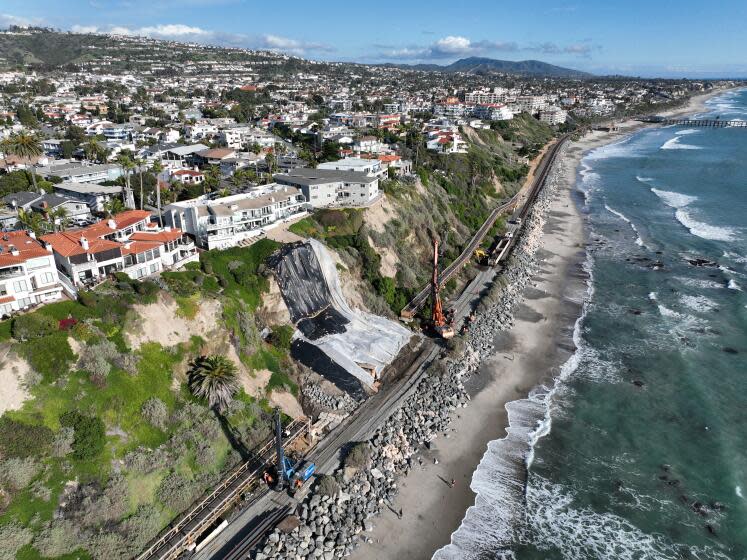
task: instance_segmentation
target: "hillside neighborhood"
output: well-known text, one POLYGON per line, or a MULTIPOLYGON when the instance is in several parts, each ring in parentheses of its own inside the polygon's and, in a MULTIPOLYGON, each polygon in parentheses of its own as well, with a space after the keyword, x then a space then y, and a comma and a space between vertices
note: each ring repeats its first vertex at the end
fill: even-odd
POLYGON ((730 81, 644 79, 593 75, 532 60, 516 63, 471 57, 446 66, 321 62, 275 51, 213 46, 117 34, 77 32, 14 25, 0 32, 0 389, 0 560, 232 558, 344 558, 368 541, 372 518, 387 506, 398 490, 396 477, 414 467, 416 447, 426 456, 436 435, 448 434, 449 418, 471 400, 460 376, 477 371, 480 351, 493 348, 496 331, 512 324, 517 293, 530 285, 543 219, 534 211, 550 204, 541 189, 558 178, 556 162, 569 142, 593 131, 614 132, 620 120, 672 110, 697 95, 734 86, 730 81), (489 329, 479 313, 488 309, 494 318, 489 329), (223 548, 208 543, 225 529, 223 548))

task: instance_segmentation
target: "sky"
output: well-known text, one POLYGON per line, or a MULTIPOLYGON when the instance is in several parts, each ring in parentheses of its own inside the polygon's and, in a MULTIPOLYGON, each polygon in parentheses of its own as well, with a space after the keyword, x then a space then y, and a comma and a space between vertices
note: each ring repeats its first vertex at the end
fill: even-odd
POLYGON ((525 0, 521 2, 498 0, 379 0, 375 2, 324 0, 81 0, 1 0, 0 5, 0 28, 10 25, 41 25, 72 31, 129 34, 213 44, 270 49, 317 60, 447 64, 463 57, 480 56, 510 60, 534 59, 600 74, 619 74, 650 77, 747 77, 747 32, 747 0, 525 0))

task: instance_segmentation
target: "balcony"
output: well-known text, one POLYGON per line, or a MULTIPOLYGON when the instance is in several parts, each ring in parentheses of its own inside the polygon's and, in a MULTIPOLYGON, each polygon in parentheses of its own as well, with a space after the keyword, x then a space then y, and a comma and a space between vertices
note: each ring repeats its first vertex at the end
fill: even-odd
POLYGON ((13 278, 24 277, 25 275, 24 269, 20 267, 13 267, 11 268, 0 269, 0 280, 12 279, 13 278))

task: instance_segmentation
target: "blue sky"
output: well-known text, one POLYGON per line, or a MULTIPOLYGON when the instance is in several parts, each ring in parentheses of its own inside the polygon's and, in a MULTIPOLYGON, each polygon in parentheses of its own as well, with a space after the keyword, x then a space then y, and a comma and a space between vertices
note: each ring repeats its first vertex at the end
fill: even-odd
POLYGON ((275 0, 3 0, 0 6, 0 28, 12 23, 46 25, 67 30, 124 33, 217 44, 274 49, 315 59, 369 62, 434 62, 443 64, 468 56, 485 56, 512 60, 537 59, 593 72, 651 76, 698 77, 747 76, 746 0, 625 0, 542 1, 466 0, 391 1, 275 0))

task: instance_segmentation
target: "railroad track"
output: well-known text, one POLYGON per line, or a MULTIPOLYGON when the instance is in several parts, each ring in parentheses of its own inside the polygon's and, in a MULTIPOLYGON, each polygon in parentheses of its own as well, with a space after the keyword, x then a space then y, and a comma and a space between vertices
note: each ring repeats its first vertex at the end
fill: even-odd
MULTIPOLYGON (((224 513, 239 500, 241 495, 251 486, 259 481, 266 466, 274 461, 275 451, 275 442, 273 438, 256 451, 253 457, 235 469, 210 493, 188 511, 177 519, 169 529, 149 545, 150 546, 134 560, 171 560, 178 557, 183 552, 209 527, 224 513)), ((289 434, 285 441, 288 446, 306 432, 309 425, 304 421, 294 420, 284 430, 289 434)))
MULTIPOLYGON (((454 261, 443 270, 439 276, 439 284, 442 285, 450 279, 471 257, 499 216, 503 213, 514 209, 521 199, 523 193, 517 193, 508 201, 493 210, 462 252, 454 261)), ((561 148, 570 136, 564 135, 559 140, 543 157, 536 171, 529 193, 519 216, 523 219, 534 201, 560 148, 561 148)), ((425 285, 401 311, 400 316, 405 319, 411 319, 429 297, 431 289, 430 285, 425 285)))

